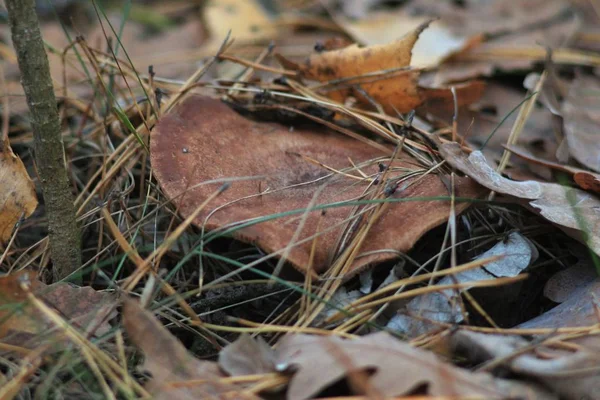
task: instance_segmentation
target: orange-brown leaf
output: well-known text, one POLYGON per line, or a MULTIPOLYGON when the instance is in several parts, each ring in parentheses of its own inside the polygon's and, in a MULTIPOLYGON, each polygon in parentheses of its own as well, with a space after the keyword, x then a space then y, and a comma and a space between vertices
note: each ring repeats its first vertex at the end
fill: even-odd
POLYGON ((311 55, 301 67, 301 71, 306 77, 322 81, 359 76, 367 73, 386 70, 401 67, 406 67, 410 65, 412 49, 422 31, 428 26, 429 22, 421 25, 401 38, 388 44, 363 47, 352 45, 339 50, 327 51, 311 55))
POLYGON ((35 187, 28 174, 22 161, 13 152, 7 140, 0 144, 0 243, 5 242, 10 238, 14 226, 22 216, 27 217, 31 215, 36 208, 38 203, 35 191, 35 187))
MULTIPOLYGON (((309 162, 307 157, 336 170, 353 167, 349 160, 356 164, 367 163, 361 171, 374 178, 379 170, 375 159, 391 154, 358 141, 323 129, 291 129, 279 124, 254 122, 241 116, 217 100, 198 96, 189 98, 170 114, 162 118, 151 137, 151 159, 155 174, 167 196, 174 201, 182 215, 188 216, 222 185, 222 181, 210 184, 205 183, 219 179, 238 178, 229 189, 210 202, 195 219, 195 224, 212 230, 265 216, 299 210, 294 214, 245 226, 232 232, 234 238, 255 244, 268 252, 281 251, 291 242, 300 226, 303 213, 317 194, 316 207, 347 201, 365 199, 364 190, 372 192, 379 187, 363 181, 332 173, 320 165, 309 162)), ((431 175, 408 179, 390 199, 398 202, 390 204, 368 234, 352 267, 352 273, 370 264, 396 257, 394 250, 407 252, 425 232, 448 219, 449 201, 426 200, 433 196, 449 196, 448 190, 438 175, 431 175), (420 201, 400 201, 419 197, 420 201)), ((286 259, 304 273, 310 264, 314 235, 318 235, 311 269, 319 273, 327 270, 339 249, 340 239, 357 231, 353 220, 361 225, 365 221, 352 217, 353 205, 340 205, 308 213, 296 241, 286 259)), ((468 179, 458 179, 456 183, 457 197, 477 197, 481 188, 468 179)), ((415 171, 415 161, 403 153, 393 165, 415 171)), ((468 207, 467 203, 457 203, 458 213, 468 207)), ((357 171, 351 170, 347 173, 360 177, 357 171)))
MULTIPOLYGON (((286 68, 299 71, 301 75, 309 79, 330 83, 333 90, 328 91, 327 95, 337 101, 342 101, 351 94, 364 104, 371 104, 372 99, 389 112, 408 112, 416 108, 429 99, 443 103, 448 103, 448 107, 453 107, 453 98, 449 88, 426 88, 419 85, 421 70, 410 67, 413 47, 420 35, 428 26, 430 20, 411 30, 401 38, 390 43, 360 47, 356 44, 336 50, 319 52, 311 55, 303 64, 297 64, 279 56, 280 63, 286 68)), ((483 92, 483 82, 456 85, 462 92, 458 97, 460 104, 468 104, 479 99, 483 92)))

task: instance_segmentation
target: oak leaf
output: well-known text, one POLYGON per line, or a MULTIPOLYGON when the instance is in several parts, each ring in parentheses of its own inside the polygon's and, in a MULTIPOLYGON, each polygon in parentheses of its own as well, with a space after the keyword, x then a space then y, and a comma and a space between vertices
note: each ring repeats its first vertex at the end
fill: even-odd
POLYGON ((485 373, 472 373, 444 362, 432 353, 412 346, 384 332, 379 332, 351 340, 345 340, 332 336, 324 337, 304 335, 292 335, 286 337, 277 344, 278 365, 288 365, 296 371, 290 382, 287 395, 287 400, 300 400, 309 399, 323 389, 341 379, 359 371, 372 371, 364 384, 383 398, 409 394, 419 388, 425 389, 428 396, 473 397, 491 399, 528 397, 534 394, 534 389, 519 383, 495 378, 485 373))

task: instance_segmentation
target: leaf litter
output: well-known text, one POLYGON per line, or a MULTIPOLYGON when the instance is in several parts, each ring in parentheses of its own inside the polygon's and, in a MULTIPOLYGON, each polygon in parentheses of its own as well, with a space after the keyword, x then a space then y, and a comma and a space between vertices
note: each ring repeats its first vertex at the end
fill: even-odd
POLYGON ((456 324, 463 321, 463 309, 459 293, 469 289, 468 282, 488 280, 500 277, 515 277, 533 263, 537 258, 535 246, 520 234, 513 231, 509 236, 478 257, 484 259, 495 256, 503 256, 499 260, 486 264, 479 268, 445 276, 435 284, 440 285, 450 285, 454 283, 468 283, 465 287, 458 290, 442 290, 415 297, 387 323, 387 327, 396 332, 400 332, 412 337, 419 336, 435 329, 437 323, 449 323, 456 324))
POLYGON ((598 280, 591 250, 598 253, 598 180, 594 91, 598 84, 597 10, 585 2, 549 1, 384 2, 228 1, 198 4, 182 1, 100 7, 96 15, 104 25, 69 14, 69 6, 55 9, 74 29, 50 20, 43 26, 61 115, 66 156, 84 237, 84 265, 63 283, 49 281, 51 265, 43 206, 36 212, 35 188, 25 171, 36 171, 28 150, 32 142, 12 50, 4 33, 0 49, 7 80, 3 106, 3 134, 22 161, 18 181, 1 174, 11 169, 0 163, 0 193, 12 193, 21 179, 29 196, 2 226, 0 332, 3 359, 0 397, 168 398, 307 398, 354 395, 372 398, 415 395, 499 398, 582 398, 597 395, 598 280), (540 76, 547 78, 534 105, 530 100, 540 76), (116 296, 140 298, 119 305, 116 296), (585 266, 570 273, 572 264, 585 266))
POLYGON ((503 177, 490 166, 480 151, 474 151, 467 156, 455 142, 441 145, 440 150, 450 164, 469 176, 490 190, 523 199, 532 200, 528 204, 542 216, 548 220, 564 228, 568 234, 575 236, 579 240, 584 240, 596 254, 600 254, 600 238, 598 234, 600 226, 600 200, 590 193, 577 189, 570 188, 556 183, 546 183, 534 181, 512 181, 503 177))
POLYGON ((17 223, 21 218, 29 217, 37 208, 38 202, 34 184, 30 178, 25 166, 19 157, 14 154, 8 141, 3 139, 0 148, 0 187, 7 189, 0 191, 0 243, 7 242, 10 238, 17 223))
POLYGON ((124 327, 134 343, 143 351, 145 358, 142 368, 152 373, 152 378, 146 386, 154 399, 185 399, 206 398, 255 399, 251 394, 243 394, 233 385, 219 382, 220 374, 216 364, 212 362, 199 360, 189 354, 186 348, 148 311, 143 309, 135 300, 127 299, 124 303, 124 327))

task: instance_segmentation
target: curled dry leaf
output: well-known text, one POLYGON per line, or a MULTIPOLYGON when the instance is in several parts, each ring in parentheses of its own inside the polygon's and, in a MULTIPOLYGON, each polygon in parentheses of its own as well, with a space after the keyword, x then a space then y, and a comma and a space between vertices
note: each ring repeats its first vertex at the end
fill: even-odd
MULTIPOLYGON (((413 299, 407 304, 405 310, 401 310, 388 322, 387 327, 396 331, 415 337, 429 332, 437 327, 436 322, 457 324, 463 321, 462 308, 460 302, 460 293, 471 288, 467 286, 458 290, 446 290, 424 294, 413 299)), ((501 241, 477 258, 483 259, 495 256, 504 256, 498 260, 487 264, 482 267, 443 277, 437 284, 442 285, 449 285, 455 283, 464 283, 495 279, 501 277, 513 277, 518 275, 533 262, 538 258, 537 250, 530 241, 517 232, 512 232, 506 240, 501 241)))
MULTIPOLYGON (((519 336, 507 336, 465 331, 458 331, 451 338, 452 343, 456 350, 469 358, 473 362, 478 363, 497 360, 503 360, 501 366, 520 376, 534 378, 549 388, 556 397, 575 400, 596 398, 600 390, 600 372, 598 368, 598 349, 581 347, 576 351, 570 351, 563 349, 552 349, 544 346, 536 345, 534 351, 527 351, 533 344, 519 336)), ((598 345, 597 335, 593 338, 598 345)))
POLYGON ((113 294, 96 291, 90 287, 74 287, 67 283, 56 283, 48 286, 38 280, 33 273, 27 270, 0 277, 0 338, 2 342, 28 348, 33 348, 40 344, 38 335, 47 333, 57 327, 44 313, 28 304, 27 293, 20 284, 27 283, 32 293, 61 315, 69 324, 94 336, 100 336, 106 334, 110 329, 109 321, 115 309, 115 298, 113 294))
POLYGON ((253 400, 258 398, 252 395, 240 392, 236 386, 220 382, 221 377, 217 364, 213 362, 199 360, 192 356, 186 349, 149 311, 145 310, 134 300, 126 299, 123 306, 123 321, 126 332, 134 343, 145 354, 143 369, 149 371, 152 375, 152 379, 148 382, 147 387, 153 399, 178 400, 207 399, 242 399, 253 400), (185 383, 192 380, 196 382, 185 383))
POLYGON ((544 296, 557 303, 562 303, 568 299, 578 291, 586 286, 591 285, 598 274, 592 266, 585 262, 581 262, 563 270, 558 272, 549 279, 544 288, 544 296))
POLYGON ((600 306, 597 301, 600 297, 600 278, 597 278, 570 293, 567 299, 557 306, 539 316, 517 326, 517 328, 528 329, 591 326, 598 323, 598 309, 600 306))
MULTIPOLYGON (((205 97, 194 96, 189 98, 172 112, 160 120, 151 137, 151 157, 154 172, 166 195, 173 200, 182 214, 188 216, 223 184, 213 180, 236 178, 230 188, 209 203, 194 220, 195 224, 211 230, 250 220, 258 222, 233 230, 231 234, 239 240, 254 243, 269 253, 285 249, 303 223, 304 225, 286 259, 304 273, 310 264, 317 273, 325 272, 338 250, 338 240, 351 223, 353 206, 333 206, 327 209, 304 212, 315 198, 314 206, 334 205, 339 202, 363 199, 365 190, 374 191, 378 186, 370 185, 352 167, 351 162, 361 166, 362 172, 374 178, 379 172, 376 159, 391 155, 383 151, 335 133, 322 130, 293 130, 279 124, 254 122, 241 116, 219 101, 205 97), (336 170, 348 169, 355 179, 329 171, 321 165, 307 161, 305 156, 336 170), (301 210, 295 214, 262 221, 255 220, 260 217, 293 211, 301 210), (312 240, 316 240, 314 257, 311 262, 312 240)), ((425 200, 431 196, 448 196, 448 191, 438 176, 430 175, 407 180, 390 199, 417 198, 422 200, 391 203, 373 226, 361 247, 361 253, 371 252, 354 260, 352 273, 371 263, 396 257, 395 252, 372 252, 385 249, 408 251, 421 235, 446 220, 449 214, 449 201, 425 200)), ((481 189, 469 179, 457 179, 456 197, 475 198, 481 189)), ((415 170, 415 163, 407 156, 401 155, 393 166, 415 170)), ((464 202, 457 202, 456 211, 461 212, 469 205, 464 202)))
MULTIPOLYGON (((524 92, 496 83, 487 83, 483 96, 477 102, 459 110, 457 122, 457 132, 464 132, 465 140, 474 148, 483 148, 483 153, 490 162, 498 162, 505 150, 505 145, 519 113, 514 111, 524 99, 524 92)), ((554 126, 552 113, 545 108, 534 107, 515 145, 526 150, 533 155, 545 159, 554 159, 554 154, 556 150, 554 126)), ((552 177, 551 170, 546 166, 539 164, 534 164, 513 156, 510 164, 513 168, 505 173, 512 175, 517 171, 533 172, 537 178, 541 177, 549 181, 552 177)), ((454 111, 435 107, 427 107, 427 112, 439 118, 449 125, 452 124, 454 111)))
POLYGON ((584 240, 584 232, 588 235, 586 243, 596 254, 600 254, 600 200, 590 193, 553 183, 546 183, 531 181, 516 182, 503 177, 488 165, 484 156, 480 151, 474 151, 469 155, 464 154, 457 143, 445 143, 438 148, 440 152, 449 164, 472 178, 483 186, 496 192, 524 199, 531 200, 528 204, 537 212, 547 220, 556 224, 568 234, 579 240, 584 240))
POLYGON ((600 79, 589 77, 578 77, 572 83, 563 105, 563 109, 564 127, 570 153, 577 161, 594 171, 600 172, 600 79))
POLYGON ((595 192, 600 193, 600 174, 593 173, 585 170, 568 165, 557 163, 539 158, 535 156, 526 150, 515 146, 505 146, 510 152, 524 159, 536 164, 545 166, 550 168, 568 173, 572 175, 575 182, 578 186, 585 190, 589 190, 595 192))
MULTIPOLYGON (((312 54, 303 64, 295 64, 279 55, 278 58, 285 68, 298 70, 303 77, 323 82, 330 82, 335 90, 328 92, 328 96, 341 102, 350 94, 369 105, 371 98, 388 111, 406 113, 416 108, 428 100, 442 99, 452 104, 452 94, 449 88, 426 88, 419 85, 421 70, 410 67, 412 49, 420 35, 428 26, 429 21, 420 25, 397 40, 386 44, 360 47, 356 44, 339 49, 312 54), (359 85, 361 90, 351 89, 359 85), (368 98, 364 96, 363 91, 367 94, 368 98)), ((460 93, 457 97, 460 106, 475 101, 483 94, 484 84, 478 81, 457 85, 457 89, 460 93)))
POLYGON ((310 398, 326 387, 354 372, 365 370, 375 371, 368 376, 366 384, 382 398, 409 394, 419 388, 424 388, 428 396, 471 397, 479 397, 489 399, 529 397, 534 395, 541 399, 551 398, 543 392, 519 383, 498 379, 484 373, 472 373, 441 361, 432 353, 412 346, 384 332, 378 332, 353 340, 344 340, 333 336, 323 337, 303 335, 290 335, 281 340, 277 348, 278 365, 287 365, 297 369, 291 380, 287 396, 288 400, 302 400, 310 398))
MULTIPOLYGON (((369 13, 362 18, 348 18, 342 15, 334 16, 334 20, 358 43, 365 46, 380 45, 385 43, 386 38, 393 37, 401 37, 412 32, 423 24, 432 20, 426 16, 410 15, 401 8, 391 11, 378 11, 369 13)), ((446 58, 455 52, 464 48, 469 42, 468 38, 455 35, 440 19, 432 22, 426 30, 421 33, 412 50, 411 67, 436 67, 446 58)))
POLYGON ((15 225, 22 216, 27 217, 31 215, 35 210, 38 203, 35 190, 35 186, 28 174, 22 161, 13 152, 7 140, 0 142, 0 243, 8 241, 15 225))

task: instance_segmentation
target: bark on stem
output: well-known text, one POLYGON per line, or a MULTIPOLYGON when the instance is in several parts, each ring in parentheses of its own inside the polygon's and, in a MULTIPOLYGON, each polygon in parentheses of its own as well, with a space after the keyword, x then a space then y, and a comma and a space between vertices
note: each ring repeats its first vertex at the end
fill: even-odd
POLYGON ((61 134, 57 105, 50 73, 48 60, 42 39, 35 7, 35 0, 5 0, 8 14, 13 44, 16 50, 22 83, 31 115, 31 125, 33 131, 35 158, 42 188, 48 225, 53 272, 55 279, 63 279, 81 265, 81 243, 80 232, 76 219, 73 194, 70 186, 65 163, 65 154, 61 134))

